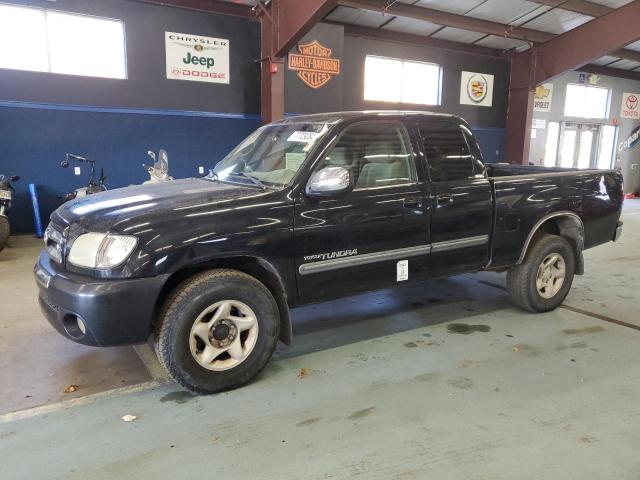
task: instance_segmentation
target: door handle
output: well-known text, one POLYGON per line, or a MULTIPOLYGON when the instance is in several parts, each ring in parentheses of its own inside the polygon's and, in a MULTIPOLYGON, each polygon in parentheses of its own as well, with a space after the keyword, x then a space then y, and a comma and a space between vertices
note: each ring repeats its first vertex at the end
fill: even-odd
POLYGON ((405 198, 403 202, 403 206, 406 208, 421 208, 423 204, 422 199, 418 198, 414 198, 413 197, 409 198, 405 198))
POLYGON ((454 200, 452 195, 441 195, 437 196, 437 204, 440 205, 445 205, 453 203, 454 200))

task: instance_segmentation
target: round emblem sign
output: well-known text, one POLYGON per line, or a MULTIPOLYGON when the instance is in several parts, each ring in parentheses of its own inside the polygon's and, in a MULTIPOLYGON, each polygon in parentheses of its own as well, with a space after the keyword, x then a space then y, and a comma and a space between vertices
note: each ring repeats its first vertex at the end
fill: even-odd
POLYGON ((488 87, 488 83, 485 77, 478 74, 473 74, 469 79, 467 83, 467 94, 470 100, 476 103, 482 102, 485 98, 487 94, 488 87))

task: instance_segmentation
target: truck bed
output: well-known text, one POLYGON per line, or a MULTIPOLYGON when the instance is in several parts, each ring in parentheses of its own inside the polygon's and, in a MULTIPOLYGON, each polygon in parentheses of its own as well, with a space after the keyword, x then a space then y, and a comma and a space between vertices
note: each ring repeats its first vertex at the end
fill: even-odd
POLYGON ((490 268, 498 268, 514 264, 518 259, 529 234, 538 222, 553 214, 564 212, 578 215, 584 226, 584 248, 589 248, 610 241, 613 237, 619 218, 623 200, 622 177, 620 172, 612 170, 586 170, 503 164, 487 164, 487 172, 493 188, 494 202, 494 219, 490 268))

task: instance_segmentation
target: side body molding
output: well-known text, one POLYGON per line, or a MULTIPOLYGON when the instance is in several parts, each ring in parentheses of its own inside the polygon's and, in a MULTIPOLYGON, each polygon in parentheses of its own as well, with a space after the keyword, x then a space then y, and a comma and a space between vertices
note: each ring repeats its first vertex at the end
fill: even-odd
POLYGON ((392 250, 369 253, 361 255, 302 264, 298 270, 301 275, 307 275, 315 273, 336 270, 344 268, 369 264, 383 261, 396 260, 423 255, 428 255, 432 252, 442 252, 467 247, 486 244, 490 240, 486 234, 481 236, 469 237, 453 240, 392 250))

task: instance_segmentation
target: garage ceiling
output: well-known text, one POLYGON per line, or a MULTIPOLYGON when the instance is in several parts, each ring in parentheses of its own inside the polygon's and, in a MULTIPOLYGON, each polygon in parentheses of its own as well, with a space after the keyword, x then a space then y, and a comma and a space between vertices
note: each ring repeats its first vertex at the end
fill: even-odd
MULTIPOLYGON (((566 32, 610 11, 627 4, 634 0, 438 0, 339 0, 339 4, 325 19, 329 21, 350 26, 364 27, 369 29, 406 34, 489 48, 502 52, 512 50, 522 51, 529 48, 528 42, 522 39, 523 35, 528 38, 527 32, 533 31, 544 40, 566 32), (414 18, 416 11, 420 17, 420 10, 412 10, 411 15, 397 15, 394 9, 406 6, 424 8, 425 16, 435 13, 444 12, 462 17, 463 22, 471 20, 465 27, 447 25, 444 21, 440 23, 422 18, 414 18), (499 36, 485 27, 474 30, 473 19, 487 22, 489 29, 503 28, 504 34, 499 36), (522 28, 522 35, 518 39, 517 31, 513 28, 522 28)), ((640 73, 640 40, 623 49, 592 61, 595 65, 640 73)), ((235 4, 254 6, 258 0, 223 0, 235 4)))

